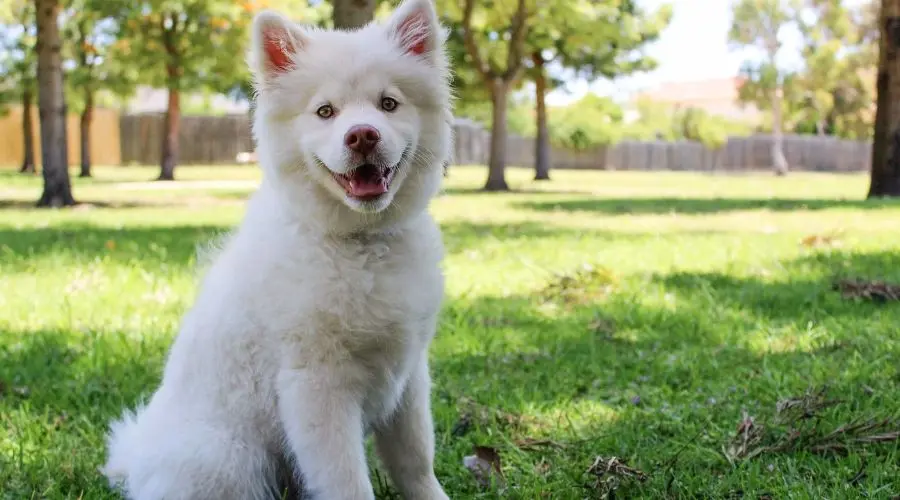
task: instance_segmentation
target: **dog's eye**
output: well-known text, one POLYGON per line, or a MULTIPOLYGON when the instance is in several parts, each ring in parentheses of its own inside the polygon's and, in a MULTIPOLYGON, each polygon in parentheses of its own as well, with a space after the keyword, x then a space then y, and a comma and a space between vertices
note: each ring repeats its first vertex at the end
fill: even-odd
POLYGON ((398 107, 399 103, 394 99, 390 97, 384 97, 381 102, 381 106, 384 111, 390 112, 394 111, 398 107))
POLYGON ((316 114, 321 118, 326 119, 331 118, 334 114, 334 108, 330 105, 323 105, 317 109, 316 114))

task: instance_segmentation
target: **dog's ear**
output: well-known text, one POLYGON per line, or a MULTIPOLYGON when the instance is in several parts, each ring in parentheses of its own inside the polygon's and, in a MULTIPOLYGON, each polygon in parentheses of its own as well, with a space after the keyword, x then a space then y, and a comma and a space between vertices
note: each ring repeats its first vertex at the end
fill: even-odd
POLYGON ((295 64, 295 57, 307 41, 306 36, 301 27, 282 15, 270 10, 265 10, 258 13, 254 18, 252 26, 250 57, 251 68, 261 82, 266 82, 282 73, 289 71, 295 64))
POLYGON ((407 54, 419 56, 430 56, 438 49, 443 40, 443 32, 434 7, 433 0, 404 0, 391 16, 387 23, 389 33, 407 54))

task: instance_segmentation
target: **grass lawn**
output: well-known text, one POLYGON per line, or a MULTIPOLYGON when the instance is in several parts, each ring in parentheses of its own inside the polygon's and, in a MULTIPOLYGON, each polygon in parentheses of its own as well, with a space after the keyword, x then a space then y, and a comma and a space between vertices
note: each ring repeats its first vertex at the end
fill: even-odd
MULTIPOLYGON (((614 489, 616 497, 673 498, 890 498, 900 494, 900 446, 891 432, 900 429, 900 303, 847 300, 831 288, 837 278, 900 280, 900 203, 862 201, 868 180, 858 175, 793 174, 781 180, 770 175, 714 176, 680 173, 555 172, 552 183, 531 183, 528 171, 510 171, 515 194, 478 193, 485 174, 483 168, 453 168, 445 192, 431 207, 444 229, 448 295, 432 354, 438 474, 452 498, 596 498, 614 489), (503 480, 483 488, 462 463, 476 445, 494 449, 501 459, 503 480), (886 427, 850 425, 868 419, 892 419, 886 427), (827 386, 824 396, 803 396, 827 386)), ((175 184, 149 183, 155 169, 97 169, 95 181, 75 179, 75 197, 90 204, 67 211, 39 211, 28 207, 40 195, 39 179, 0 172, 0 498, 115 498, 97 471, 104 458, 106 423, 156 388, 169 343, 195 290, 194 247, 239 222, 245 198, 258 178, 255 168, 184 168, 175 184)), ((386 486, 379 486, 383 499, 392 497, 386 486)))

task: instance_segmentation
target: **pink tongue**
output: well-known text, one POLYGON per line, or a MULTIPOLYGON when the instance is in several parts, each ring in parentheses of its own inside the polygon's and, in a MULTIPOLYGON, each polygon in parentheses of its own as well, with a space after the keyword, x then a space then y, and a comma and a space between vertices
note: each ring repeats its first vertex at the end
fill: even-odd
POLYGON ((386 193, 388 190, 386 183, 383 178, 379 176, 376 178, 358 178, 354 177, 349 180, 350 194, 355 197, 363 197, 379 195, 386 193))

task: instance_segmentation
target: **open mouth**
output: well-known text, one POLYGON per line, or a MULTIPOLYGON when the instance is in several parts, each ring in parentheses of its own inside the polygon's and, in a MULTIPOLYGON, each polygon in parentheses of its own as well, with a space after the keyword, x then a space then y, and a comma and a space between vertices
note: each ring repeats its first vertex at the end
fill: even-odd
POLYGON ((347 195, 352 198, 364 201, 374 200, 388 192, 392 180, 396 171, 396 167, 382 167, 367 163, 360 166, 345 174, 340 174, 332 173, 333 177, 344 189, 347 195))

